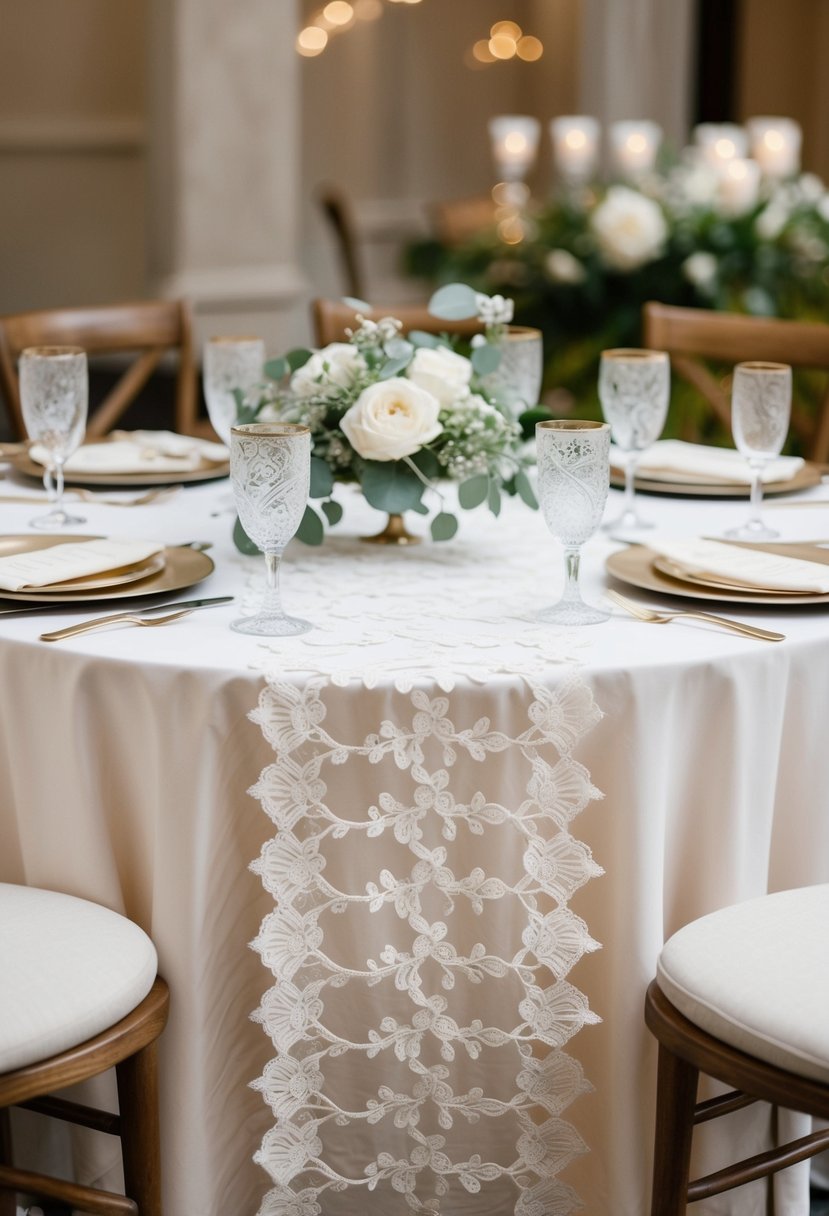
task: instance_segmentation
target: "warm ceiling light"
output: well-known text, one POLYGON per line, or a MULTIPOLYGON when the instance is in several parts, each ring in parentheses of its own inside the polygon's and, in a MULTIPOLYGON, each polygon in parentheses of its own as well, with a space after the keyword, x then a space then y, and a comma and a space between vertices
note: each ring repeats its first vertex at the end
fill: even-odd
POLYGON ((647 147, 647 141, 644 135, 640 133, 635 133, 630 135, 626 142, 626 146, 631 152, 638 153, 644 152, 647 147))
POLYGON ((488 43, 489 49, 494 58, 501 60, 506 60, 515 56, 517 49, 517 43, 514 37, 504 34, 500 34, 490 38, 488 43))
POLYGON ((489 49, 489 44, 487 40, 479 40, 474 45, 472 49, 472 54, 477 61, 482 64, 489 64, 495 62, 495 57, 489 49))
POLYGON ((736 156, 736 146, 732 140, 727 138, 720 138, 714 142, 714 148, 718 156, 724 159, 730 158, 736 156))
POLYGON ((522 37, 522 28, 512 21, 502 21, 494 24, 491 28, 490 33, 491 37, 506 36, 516 41, 522 37))
POLYGON ((780 132, 772 130, 766 132, 763 138, 763 142, 769 149, 777 151, 783 148, 784 144, 784 138, 780 132))
POLYGON ((383 9, 382 0, 355 0, 354 7, 355 15, 358 19, 370 21, 378 19, 382 16, 383 9))
POLYGON ((543 54, 543 44, 539 39, 533 36, 523 36, 519 38, 517 45, 517 53, 518 57, 527 62, 534 62, 541 58, 543 54))
POLYGON ((333 26, 341 27, 350 23, 354 17, 354 10, 351 4, 344 0, 332 0, 323 8, 323 15, 326 21, 333 26))
POLYGON ((513 131, 508 133, 504 141, 504 149, 509 153, 516 155, 525 152, 528 146, 528 141, 526 137, 522 132, 517 131, 513 131))
POLYGON ((306 56, 314 56, 320 54, 326 47, 328 40, 328 33, 316 26, 308 26, 301 31, 296 40, 296 46, 299 53, 306 56))
POLYGON ((583 148, 587 142, 587 138, 585 132, 579 129, 572 129, 564 136, 564 142, 567 147, 576 150, 583 148))

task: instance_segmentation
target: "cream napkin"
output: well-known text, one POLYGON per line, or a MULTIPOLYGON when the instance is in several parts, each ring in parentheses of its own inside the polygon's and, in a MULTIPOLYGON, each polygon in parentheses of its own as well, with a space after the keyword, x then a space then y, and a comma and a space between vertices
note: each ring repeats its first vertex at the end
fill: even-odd
POLYGON ((650 541, 648 547, 654 552, 667 558, 690 573, 702 576, 709 575, 719 579, 751 588, 810 593, 829 593, 829 566, 818 563, 740 547, 726 543, 699 539, 685 540, 650 541))
MULTIPOLYGON (((84 445, 68 459, 64 467, 67 473, 116 474, 167 472, 187 472, 202 468, 206 464, 223 464, 230 458, 227 448, 221 444, 164 431, 140 431, 133 432, 115 431, 111 439, 105 443, 84 445)), ((30 458, 40 464, 49 463, 45 448, 35 445, 29 451, 30 458)))
MULTIPOLYGON (((660 440, 642 455, 637 465, 637 472, 653 479, 675 480, 684 477, 697 481, 733 482, 751 484, 751 475, 746 461, 736 450, 689 443, 677 440, 660 440)), ((763 483, 786 480, 794 476, 805 464, 800 457, 779 457, 769 462, 762 473, 763 483)), ((611 466, 624 467, 627 456, 617 448, 611 446, 611 466)))
POLYGON ((157 542, 127 539, 100 538, 87 541, 54 545, 44 549, 0 558, 0 589, 15 592, 49 586, 53 584, 134 565, 149 558, 163 550, 164 545, 157 542))

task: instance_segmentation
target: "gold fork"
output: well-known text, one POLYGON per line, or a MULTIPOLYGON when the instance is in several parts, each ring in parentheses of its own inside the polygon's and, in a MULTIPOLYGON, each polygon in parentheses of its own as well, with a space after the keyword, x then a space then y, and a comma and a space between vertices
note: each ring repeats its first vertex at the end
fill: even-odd
MULTIPOLYGON (((77 487, 66 487, 64 495, 74 495, 83 501, 119 507, 131 507, 144 505, 170 498, 179 493, 183 487, 179 485, 150 490, 137 497, 129 499, 120 499, 110 498, 93 491, 77 487)), ((30 503, 46 503, 50 501, 46 496, 0 495, 0 502, 25 504, 30 503)))
POLYGON ((146 617, 128 613, 113 615, 107 617, 85 622, 40 635, 40 641, 55 641, 70 637, 114 623, 121 624, 132 624, 144 627, 150 627, 167 624, 190 615, 195 609, 182 609, 162 616, 146 617))
POLYGON ((680 618, 704 621, 742 635, 770 641, 785 641, 785 635, 747 624, 700 611, 688 610, 652 610, 632 601, 612 590, 607 590, 606 595, 615 603, 633 616, 644 622, 664 624, 680 618))

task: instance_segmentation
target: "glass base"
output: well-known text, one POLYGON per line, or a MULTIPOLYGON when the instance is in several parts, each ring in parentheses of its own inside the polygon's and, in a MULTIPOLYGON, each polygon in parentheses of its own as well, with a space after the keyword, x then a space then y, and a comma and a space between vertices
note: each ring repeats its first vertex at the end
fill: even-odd
POLYGON ((537 618, 540 622, 564 625, 585 625, 601 623, 610 619, 611 613, 582 601, 562 601, 539 612, 537 618))
POLYGON ((747 541, 756 541, 773 540, 780 536, 779 532, 770 528, 760 520, 751 520, 741 526, 727 530, 723 534, 727 539, 747 541))
POLYGON ((49 530, 62 527, 79 525, 88 522, 85 518, 71 515, 62 509, 52 511, 47 514, 36 517, 29 521, 29 526, 40 529, 49 530))
POLYGON ((274 615, 266 613, 260 613, 254 616, 240 618, 230 623, 230 628, 236 632, 249 635, 271 637, 285 637, 303 634, 313 629, 313 625, 309 622, 301 619, 280 615, 274 615))

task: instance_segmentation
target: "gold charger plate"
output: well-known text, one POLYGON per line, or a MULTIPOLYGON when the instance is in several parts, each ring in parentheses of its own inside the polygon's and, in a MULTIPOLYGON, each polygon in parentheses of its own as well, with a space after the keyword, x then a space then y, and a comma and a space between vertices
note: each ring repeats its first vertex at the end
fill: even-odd
MULTIPOLYGON (((229 476, 229 461, 219 464, 204 462, 204 466, 192 470, 125 473, 74 473, 65 469, 64 479, 67 485, 131 488, 195 483, 219 479, 229 476)), ((45 468, 30 458, 27 450, 9 456, 10 463, 18 472, 42 482, 45 468)))
MULTIPOLYGON (((751 489, 747 483, 710 481, 652 478, 642 475, 634 478, 635 489, 647 493, 668 495, 676 497, 737 498, 749 498, 751 489)), ((763 496, 795 492, 820 484, 822 474, 818 466, 807 463, 792 478, 766 483, 763 488, 763 496)), ((624 471, 611 466, 610 485, 616 488, 624 488, 624 471)))
MULTIPOLYGON (((644 545, 633 545, 608 557, 605 570, 619 581, 638 588, 679 597, 716 602, 732 602, 750 605, 797 606, 815 604, 829 604, 829 593, 757 593, 726 588, 707 587, 682 581, 658 570, 654 564, 659 555, 644 545)), ((773 545, 751 544, 745 547, 829 564, 829 552, 810 545, 773 545), (808 558, 803 550, 809 550, 808 558)))
MULTIPOLYGON (((82 592, 112 588, 142 580, 162 570, 165 564, 164 553, 160 552, 142 561, 129 566, 48 585, 35 590, 52 595, 66 592, 82 592)), ((3 551, 3 544, 0 540, 0 555, 6 555, 3 551)))
MULTIPOLYGON (((11 592, 0 589, 0 602, 11 601, 47 604, 71 604, 95 601, 105 601, 136 598, 156 595, 188 588, 203 580, 214 568, 214 562, 202 552, 186 547, 175 546, 163 549, 163 568, 137 580, 120 585, 94 590, 51 592, 44 590, 29 592, 11 592)), ((57 536, 48 534, 36 537, 23 534, 0 536, 0 553, 4 556, 46 548, 54 544, 76 542, 100 538, 87 535, 75 535, 57 536)))

